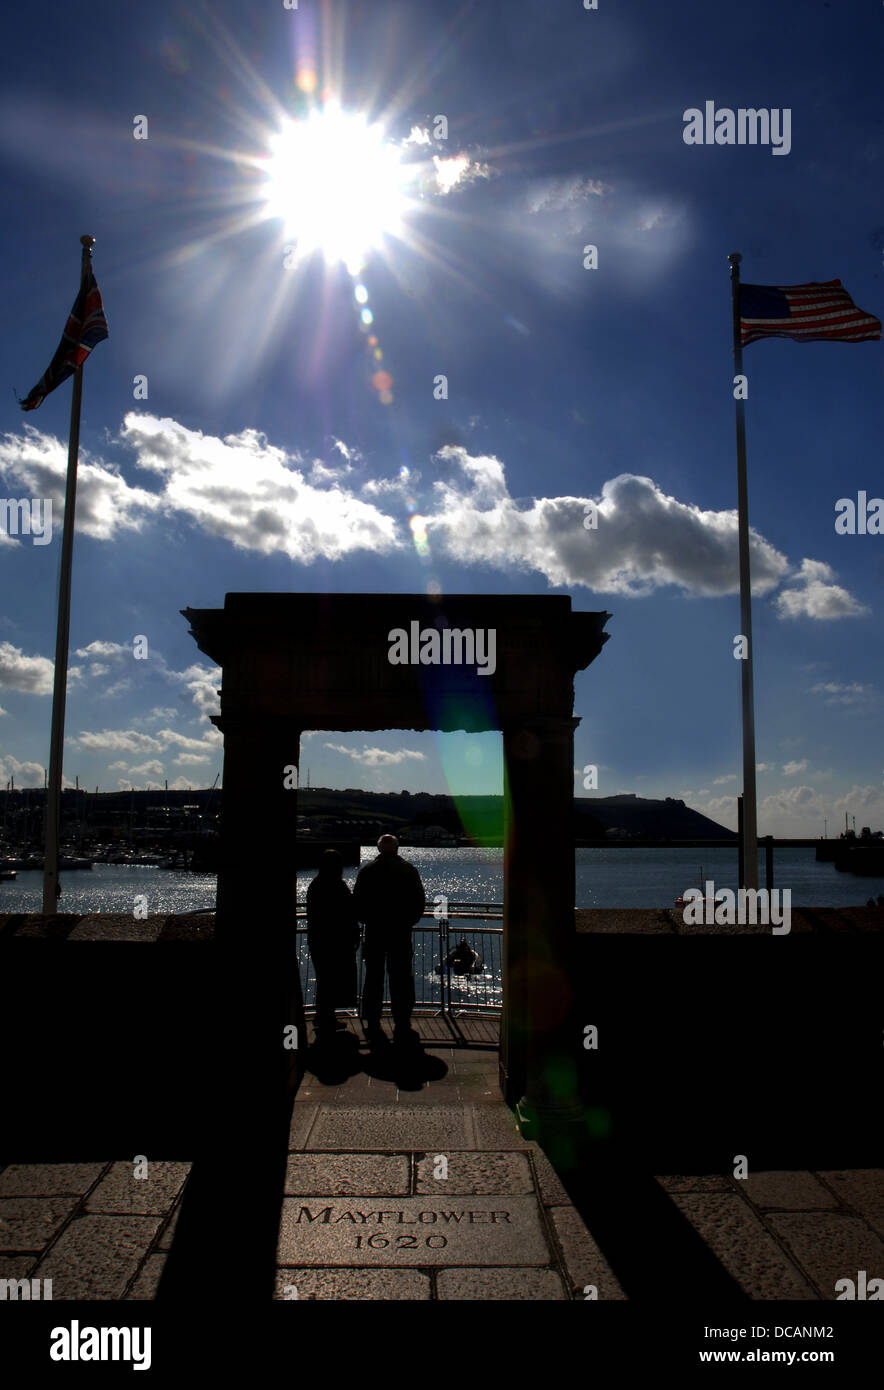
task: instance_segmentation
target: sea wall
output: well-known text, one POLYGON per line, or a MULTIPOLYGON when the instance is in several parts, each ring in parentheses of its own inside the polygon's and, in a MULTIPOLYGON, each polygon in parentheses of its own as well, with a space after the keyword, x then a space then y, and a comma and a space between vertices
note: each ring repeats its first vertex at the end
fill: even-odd
POLYGON ((191 1157, 199 1127, 206 1117, 207 1079, 224 1062, 223 1019, 218 1017, 218 979, 212 917, 170 918, 155 914, 143 920, 112 914, 83 917, 63 913, 54 918, 24 914, 0 916, 0 994, 4 1022, 5 1064, 0 1075, 1 1156, 17 1159, 134 1157, 138 1152, 165 1158, 191 1157))
MULTIPOLYGON (((675 910, 579 909, 568 1000, 580 1090, 598 1131, 657 1172, 731 1171, 737 1155, 746 1154, 750 1168, 875 1166, 880 1159, 871 1146, 872 1117, 884 1083, 884 1050, 881 1046, 880 981, 884 973, 884 912, 877 909, 793 909, 791 934, 773 937, 769 928, 685 927, 675 910), (587 1024, 598 1029, 598 1047, 584 1047, 587 1024)), ((192 917, 0 915, 0 993, 5 1027, 6 1063, 0 1074, 1 1154, 20 1161, 161 1154, 166 1159, 193 1157, 197 1138, 218 1130, 218 1109, 241 1051, 233 1041, 237 1017, 248 1010, 247 990, 237 975, 225 994, 211 915, 192 917)))
POLYGON ((685 929, 677 913, 578 912, 571 1007, 581 1094, 602 1142, 612 1141, 652 1172, 733 1172, 738 1155, 745 1155, 750 1169, 872 1167, 881 1161, 873 1114, 884 1085, 880 983, 884 966, 884 911, 861 908, 794 910, 790 935, 773 936, 770 927, 685 929), (585 1047, 587 1024, 597 1028, 596 1048, 585 1047))

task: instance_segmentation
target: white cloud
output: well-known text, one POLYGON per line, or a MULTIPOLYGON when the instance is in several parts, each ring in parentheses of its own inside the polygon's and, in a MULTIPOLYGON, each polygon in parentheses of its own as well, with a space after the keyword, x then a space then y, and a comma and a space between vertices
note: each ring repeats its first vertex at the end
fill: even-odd
POLYGON ((106 730, 98 732, 82 731, 78 738, 68 739, 71 744, 95 751, 121 751, 137 753, 144 752, 156 753, 163 751, 165 745, 156 738, 129 728, 129 730, 106 730))
MULTIPOLYGON (((855 786, 836 798, 829 792, 823 794, 808 784, 781 788, 763 797, 758 804, 758 832, 760 836, 768 834, 784 837, 816 837, 823 833, 824 817, 828 817, 831 829, 834 823, 843 821, 845 811, 856 816, 857 826, 870 825, 872 829, 884 828, 884 789, 874 786, 855 786)), ((694 807, 732 829, 737 829, 736 797, 718 797, 694 807)))
MULTIPOLYGON (((195 663, 180 671, 175 671, 163 664, 163 672, 171 681, 181 683, 189 693, 197 709, 206 716, 220 713, 220 703, 218 694, 222 673, 219 666, 195 663)), ((221 737, 220 733, 212 726, 213 733, 221 737)))
POLYGON ((404 749, 394 751, 375 748, 357 749, 353 747, 326 742, 323 746, 337 753, 350 757, 356 762, 366 767, 383 767, 395 765, 407 760, 426 760, 426 755, 420 751, 404 749))
POLYGON ((432 160, 435 170, 435 182, 440 193, 446 195, 456 187, 463 187, 479 178, 486 179, 491 178, 492 170, 488 164, 473 161, 466 153, 448 157, 432 156, 432 160))
POLYGON ((409 468, 403 465, 398 475, 392 478, 372 479, 365 482, 361 488, 362 493, 371 496, 380 496, 386 494, 392 494, 406 497, 414 492, 422 476, 420 470, 409 468))
POLYGON ((52 693, 54 663, 47 658, 26 656, 21 649, 14 646, 9 641, 2 641, 0 645, 0 687, 39 695, 52 693))
POLYGON ((182 748, 188 751, 209 754, 216 752, 215 745, 223 744, 223 735, 214 725, 206 730, 201 738, 195 738, 184 735, 170 729, 159 730, 156 738, 164 740, 164 746, 173 746, 182 748))
POLYGON ((802 587, 787 588, 777 597, 776 604, 779 618, 795 618, 806 617, 819 620, 827 620, 844 617, 867 616, 871 610, 860 603, 844 588, 831 582, 834 578, 834 572, 828 564, 806 558, 802 560, 800 569, 788 582, 802 587))
POLYGON ((162 721, 167 722, 171 719, 177 717, 178 711, 175 707, 154 707, 145 717, 145 722, 149 722, 162 721))
POLYGON ((623 292, 645 294, 649 284, 674 268, 690 249, 696 234, 688 202, 676 195, 637 185, 620 177, 615 185, 583 173, 573 173, 539 181, 511 200, 502 230, 511 240, 510 255, 517 256, 549 293, 573 302, 575 295, 586 295, 586 284, 596 276, 582 268, 583 245, 596 244, 606 277, 616 275, 623 292))
MULTIPOLYGON (((272 447, 263 434, 251 429, 221 439, 148 414, 127 413, 119 438, 134 449, 136 466, 157 475, 162 485, 160 492, 129 485, 112 462, 93 460, 82 450, 78 474, 77 531, 96 539, 111 540, 124 530, 140 530, 150 519, 179 514, 211 535, 224 538, 237 547, 265 554, 281 552, 305 564, 317 558, 338 559, 357 551, 388 553, 406 545, 397 522, 338 481, 351 467, 333 468, 320 461, 306 465, 300 454, 272 447)), ((55 517, 62 519, 67 457, 66 444, 28 424, 17 434, 5 434, 0 441, 0 474, 18 483, 32 495, 52 498, 55 517)), ((340 456, 348 447, 337 440, 332 446, 340 456)))
POLYGON ((348 464, 337 466, 328 465, 318 459, 313 461, 307 476, 310 484, 314 486, 323 486, 345 477, 354 471, 353 467, 348 464))
MULTIPOLYGON (((156 495, 140 488, 130 486, 121 476, 115 465, 101 461, 93 462, 88 452, 81 448, 77 476, 76 525, 78 534, 104 540, 114 537, 122 530, 140 530, 147 519, 159 511, 162 504, 156 495)), ((0 474, 18 481, 32 496, 52 499, 54 522, 62 523, 67 466, 67 445, 26 423, 19 434, 4 434, 0 440, 0 474)))
MULTIPOLYGON (((193 738, 168 728, 162 729, 151 735, 132 729, 118 730, 84 731, 76 738, 68 739, 71 746, 95 752, 116 752, 158 754, 173 750, 180 750, 174 761, 179 762, 186 761, 179 753, 198 755, 194 761, 204 761, 218 756, 219 746, 224 741, 220 731, 211 725, 200 738, 193 738)), ((122 768, 125 764, 117 762, 109 765, 112 770, 122 768)), ((154 770, 158 764, 152 763, 151 768, 153 775, 161 775, 154 770)), ((141 772, 141 768, 130 768, 129 772, 141 772)))
POLYGON ((130 773, 158 778, 163 778, 164 774, 164 765, 158 760, 151 760, 137 766, 132 766, 128 769, 130 773))
POLYGON ((875 698, 875 693, 872 688, 859 682, 843 683, 830 681, 817 683, 810 688, 811 693, 822 695, 827 705, 834 705, 853 706, 870 703, 875 698))
MULTIPOLYGON (((678 585, 691 594, 714 597, 738 591, 737 512, 705 510, 665 494, 649 477, 623 473, 605 483, 598 503, 598 525, 596 530, 585 530, 586 505, 594 499, 577 497, 535 498, 522 510, 508 492, 503 464, 493 456, 470 457, 462 446, 446 445, 437 455, 459 470, 461 477, 433 484, 437 508, 424 518, 434 544, 443 544, 453 558, 464 563, 515 567, 543 574, 550 585, 584 586, 598 592, 641 598, 668 584, 678 585)), ((754 530, 751 534, 754 593, 765 594, 788 574, 789 560, 754 530)))
POLYGON ((43 787, 45 776, 44 766, 34 761, 20 761, 11 754, 0 755, 0 781, 4 784, 11 779, 14 779, 16 787, 43 787))
POLYGON ((349 446, 343 441, 336 437, 332 437, 332 448, 344 458, 345 462, 349 464, 362 461, 362 457, 359 450, 353 446, 349 446))
POLYGON ((592 197, 602 198, 612 191, 612 186, 600 180, 578 175, 570 175, 552 179, 533 186, 526 195, 526 203, 527 211, 532 214, 573 208, 588 201, 592 197))
POLYGON ((807 770, 808 766, 808 761, 806 758, 800 761, 791 761, 786 763, 783 767, 783 774, 787 776, 792 776, 807 770))
POLYGON ((700 805, 696 800, 690 803, 692 807, 727 828, 736 829, 737 809, 737 800, 735 796, 720 796, 711 798, 700 805))
POLYGON ((131 678, 125 677, 117 681, 100 692, 102 697, 106 699, 115 697, 130 690, 133 684, 131 678))
POLYGON ((175 764, 188 765, 192 765, 206 763, 210 761, 210 754, 181 753, 174 758, 175 764))
POLYGON ((712 786, 723 785, 737 780, 737 773, 732 773, 713 779, 712 786))
POLYGON ((116 642, 96 639, 85 647, 75 650, 74 655, 79 658, 95 660, 116 658, 120 659, 132 656, 132 648, 116 642))
POLYGON ((397 522, 341 485, 321 486, 306 480, 302 457, 270 445, 265 435, 251 428, 223 439, 188 429, 171 419, 128 412, 120 437, 135 450, 137 466, 157 474, 163 482, 163 507, 187 516, 208 534, 224 538, 238 548, 266 554, 283 553, 305 565, 319 558, 336 560, 359 550, 387 554, 405 544, 397 534, 397 522))

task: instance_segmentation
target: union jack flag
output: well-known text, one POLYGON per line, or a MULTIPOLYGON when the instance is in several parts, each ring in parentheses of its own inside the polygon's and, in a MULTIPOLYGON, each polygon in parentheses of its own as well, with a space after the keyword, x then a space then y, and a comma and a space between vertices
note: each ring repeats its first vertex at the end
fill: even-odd
POLYGON ((23 410, 29 411, 37 408, 46 396, 70 376, 86 359, 94 346, 108 336, 108 328, 100 294, 93 272, 89 268, 66 324, 61 341, 46 372, 24 400, 19 402, 23 410))
POLYGON ((796 286, 778 287, 740 284, 740 315, 741 341, 743 346, 764 337, 784 337, 806 342, 819 340, 856 341, 880 339, 882 326, 879 319, 859 309, 837 278, 827 282, 812 282, 796 286))

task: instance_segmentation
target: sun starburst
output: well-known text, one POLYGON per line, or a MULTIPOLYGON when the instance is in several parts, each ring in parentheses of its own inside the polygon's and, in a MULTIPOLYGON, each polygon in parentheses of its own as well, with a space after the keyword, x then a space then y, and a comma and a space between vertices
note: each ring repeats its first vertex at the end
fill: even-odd
POLYGON ((407 185, 412 171, 402 162, 401 149, 386 139, 380 124, 369 124, 364 114, 346 112, 334 104, 313 110, 306 119, 288 122, 270 141, 270 154, 265 166, 264 213, 282 220, 285 235, 295 240, 299 258, 319 250, 329 263, 342 261, 352 274, 359 272, 369 251, 379 249, 386 237, 401 234, 408 204, 407 185))

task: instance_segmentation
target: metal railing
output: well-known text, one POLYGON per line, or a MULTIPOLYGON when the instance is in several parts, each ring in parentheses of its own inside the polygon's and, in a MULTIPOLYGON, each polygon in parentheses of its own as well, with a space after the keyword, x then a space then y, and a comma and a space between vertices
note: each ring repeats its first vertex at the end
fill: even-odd
MULTIPOLYGON (((440 906, 425 911, 421 923, 412 928, 414 952, 415 1008, 452 1017, 467 1015, 496 1018, 502 1008, 502 926, 467 927, 466 922, 503 921, 503 909, 501 904, 449 901, 443 915, 440 906), (462 973, 449 957, 462 940, 478 954, 479 960, 468 973, 462 973), (431 924, 422 925, 428 917, 431 924)), ((307 944, 306 913, 297 912, 297 951, 305 1010, 310 1014, 315 1008, 316 979, 307 944)), ((358 977, 358 995, 361 1000, 364 978, 363 954, 361 948, 357 956, 358 977)), ((385 975, 384 1006, 389 1007, 389 988, 385 975)), ((360 947, 364 939, 363 927, 360 934, 360 947)))

